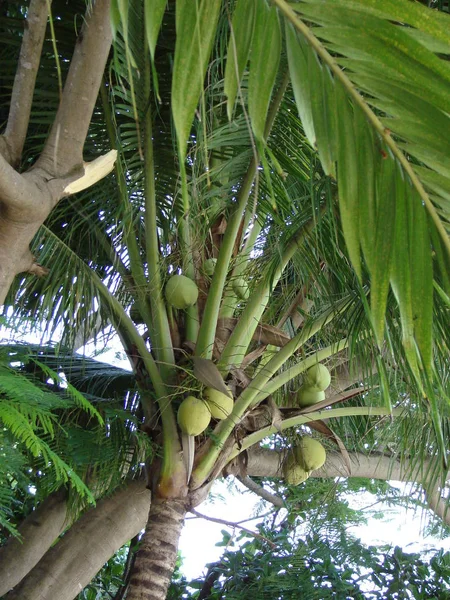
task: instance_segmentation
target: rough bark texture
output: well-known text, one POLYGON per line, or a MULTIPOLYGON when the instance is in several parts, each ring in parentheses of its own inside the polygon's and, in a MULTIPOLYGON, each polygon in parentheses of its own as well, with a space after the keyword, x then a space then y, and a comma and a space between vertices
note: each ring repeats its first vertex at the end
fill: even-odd
POLYGON ((68 194, 64 191, 68 184, 84 175, 82 152, 112 40, 110 21, 110 0, 96 0, 89 11, 77 42, 57 114, 42 154, 30 171, 20 175, 14 168, 19 162, 29 120, 36 75, 39 62, 47 15, 47 0, 33 0, 30 5, 30 13, 23 39, 11 101, 11 107, 5 133, 0 139, 0 304, 3 304, 13 280, 18 273, 27 272, 42 276, 46 272, 36 261, 29 249, 29 245, 41 225, 61 198, 68 194))
POLYGON ((145 482, 133 482, 115 494, 99 502, 96 507, 86 512, 70 529, 55 546, 51 548, 22 582, 6 596, 7 600, 73 600, 90 581, 110 557, 124 544, 141 530, 145 525, 150 503, 150 493, 145 486, 145 482))
POLYGON ((11 537, 5 545, 0 548, 0 596, 2 596, 19 583, 33 568, 50 548, 53 543, 63 531, 66 525, 67 511, 66 493, 58 492, 51 495, 34 511, 26 518, 19 528, 21 538, 11 537))
POLYGON ((187 511, 188 507, 186 498, 182 499, 154 500, 151 506, 145 533, 142 539, 140 548, 137 555, 126 600, 165 600, 168 588, 176 562, 179 540, 187 511))

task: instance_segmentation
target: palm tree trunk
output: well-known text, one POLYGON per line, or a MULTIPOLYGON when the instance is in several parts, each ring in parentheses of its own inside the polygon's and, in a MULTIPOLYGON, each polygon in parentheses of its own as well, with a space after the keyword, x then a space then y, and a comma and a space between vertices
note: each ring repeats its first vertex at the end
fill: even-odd
POLYGON ((188 502, 187 498, 179 499, 159 499, 155 498, 152 502, 145 533, 142 539, 134 567, 126 600, 165 600, 173 571, 175 567, 180 536, 188 508, 188 502))

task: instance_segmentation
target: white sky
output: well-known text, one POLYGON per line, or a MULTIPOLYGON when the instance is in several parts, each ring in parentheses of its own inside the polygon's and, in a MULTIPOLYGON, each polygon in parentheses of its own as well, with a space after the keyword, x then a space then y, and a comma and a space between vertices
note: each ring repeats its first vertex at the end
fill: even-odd
MULTIPOLYGON (((381 503, 376 506, 385 514, 384 520, 372 519, 365 525, 349 528, 349 532, 366 544, 399 546, 408 552, 417 552, 422 550, 443 548, 450 551, 450 538, 440 539, 423 536, 423 529, 427 522, 427 516, 423 511, 389 506, 381 503)), ((221 530, 225 529, 233 534, 233 528, 202 519, 195 518, 187 521, 183 530, 180 543, 180 551, 183 557, 182 573, 190 580, 200 576, 206 571, 205 564, 218 560, 224 551, 224 547, 215 547, 216 543, 222 540, 221 530)), ((235 491, 230 493, 227 482, 217 481, 212 489, 213 495, 218 497, 212 502, 207 502, 195 509, 200 513, 232 522, 237 522, 255 516, 255 507, 262 501, 256 495, 247 491, 240 493, 235 491), (218 496, 224 496, 223 500, 218 496)), ((349 497, 350 508, 363 508, 373 504, 376 497, 367 492, 349 497)), ((249 529, 256 530, 257 519, 242 524, 249 529)), ((402 489, 408 490, 404 484, 396 484, 402 489)), ((237 486, 242 490, 246 490, 238 481, 237 486)), ((270 509, 272 505, 268 504, 265 513, 270 509)), ((237 528, 236 535, 240 534, 237 528)))

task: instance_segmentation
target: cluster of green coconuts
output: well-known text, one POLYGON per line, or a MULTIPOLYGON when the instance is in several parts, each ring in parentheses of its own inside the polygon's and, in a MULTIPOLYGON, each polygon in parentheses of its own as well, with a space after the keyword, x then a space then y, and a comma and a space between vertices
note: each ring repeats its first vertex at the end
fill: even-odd
MULTIPOLYGON (((226 394, 208 386, 203 393, 203 399, 190 395, 183 400, 178 409, 177 418, 178 424, 182 432, 191 436, 198 436, 206 430, 212 418, 219 420, 227 418, 232 411, 234 402, 231 390, 226 394)), ((313 438, 304 437, 288 454, 283 467, 285 481, 292 485, 297 485, 305 481, 313 470, 320 468, 326 460, 326 453, 322 444, 313 438)), ((305 380, 298 394, 298 405, 302 407, 310 406, 325 399, 325 391, 331 383, 330 371, 323 365, 319 363, 309 368, 305 375, 305 380)), ((168 304, 177 309, 184 310, 196 303, 198 298, 198 288, 194 281, 188 277, 178 274, 170 277, 165 288, 165 294, 168 304)), ((249 296, 249 288, 246 280, 240 276, 233 280, 232 287, 234 292, 239 299, 246 300, 249 296)), ((215 258, 211 258, 205 261, 203 268, 205 275, 212 278, 217 262, 215 258)))
POLYGON ((219 420, 225 419, 232 412, 233 406, 233 395, 230 389, 229 394, 225 394, 213 388, 207 387, 203 393, 203 399, 190 395, 184 399, 178 409, 177 418, 178 424, 182 432, 191 436, 196 436, 201 434, 208 426, 212 418, 219 420))
MULTIPOLYGON (((283 465, 283 472, 286 483, 293 485, 298 485, 308 479, 312 471, 321 468, 326 460, 326 451, 322 444, 317 440, 310 437, 303 437, 288 453, 283 465)), ((318 363, 307 369, 304 378, 304 382, 298 393, 297 402, 300 407, 308 407, 325 400, 325 391, 329 386, 331 382, 331 376, 329 371, 325 365, 318 363)))
MULTIPOLYGON (((209 425, 211 418, 219 420, 224 419, 233 411, 233 393, 225 394, 213 388, 205 388, 202 399, 190 395, 185 398, 178 409, 177 418, 180 429, 186 434, 192 436, 200 435, 209 425)), ((165 287, 165 296, 169 305, 180 310, 185 310, 197 302, 199 292, 196 283, 187 276, 177 274, 170 277, 165 287)), ((245 279, 238 277, 233 280, 232 288, 238 298, 245 300, 249 298, 249 288, 245 279)), ((217 261, 215 258, 209 258, 203 263, 203 273, 209 277, 213 276, 217 261)))
POLYGON ((312 472, 322 467, 326 460, 326 451, 322 444, 316 439, 309 437, 303 437, 288 453, 283 464, 283 474, 285 482, 290 485, 298 485, 307 480, 312 472))

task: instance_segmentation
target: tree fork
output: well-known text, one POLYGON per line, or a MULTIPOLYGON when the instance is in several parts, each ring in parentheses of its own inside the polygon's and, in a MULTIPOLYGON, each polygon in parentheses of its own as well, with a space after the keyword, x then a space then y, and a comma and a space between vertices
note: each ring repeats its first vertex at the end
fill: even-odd
POLYGON ((32 97, 46 23, 48 5, 46 0, 34 0, 30 5, 29 23, 24 36, 11 101, 11 107, 5 134, 0 140, 0 304, 3 304, 15 276, 23 271, 39 275, 45 274, 45 269, 40 266, 30 251, 29 246, 36 233, 51 211, 62 198, 91 185, 103 177, 112 169, 116 155, 110 153, 87 165, 83 162, 82 152, 111 45, 112 35, 110 24, 110 0, 96 0, 86 14, 86 19, 76 45, 59 107, 43 152, 34 166, 24 174, 20 174, 13 166, 19 161, 28 125, 32 97), (76 185, 75 180, 82 181, 82 187, 76 185), (22 102, 24 93, 26 101, 22 102))

